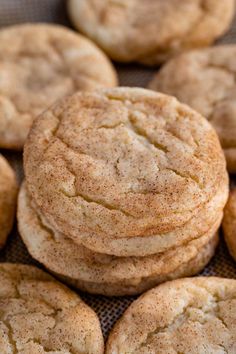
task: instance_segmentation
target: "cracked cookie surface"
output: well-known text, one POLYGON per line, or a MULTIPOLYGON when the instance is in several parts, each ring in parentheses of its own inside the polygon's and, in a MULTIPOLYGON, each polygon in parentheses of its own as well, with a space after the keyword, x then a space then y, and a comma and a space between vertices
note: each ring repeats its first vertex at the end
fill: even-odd
POLYGON ((222 181, 225 187, 228 183, 224 157, 217 136, 208 122, 197 113, 186 106, 179 103, 175 98, 159 94, 148 90, 131 88, 114 88, 92 93, 78 93, 65 99, 43 114, 35 121, 25 146, 24 159, 27 187, 36 204, 54 228, 79 243, 91 248, 91 237, 96 244, 97 252, 108 253, 102 250, 114 239, 151 236, 172 231, 182 226, 198 213, 201 208, 214 197, 222 181))
POLYGON ((234 188, 230 193, 229 198, 224 210, 223 227, 224 237, 230 253, 235 260, 236 262, 236 189, 234 188))
POLYGON ((49 269, 70 284, 88 292, 96 293, 115 296, 136 294, 146 290, 166 280, 198 273, 208 262, 214 253, 219 237, 215 234, 221 222, 222 214, 218 219, 205 234, 178 247, 174 247, 166 252, 146 257, 118 257, 95 253, 84 247, 76 244, 71 240, 53 230, 42 216, 37 212, 35 207, 26 190, 26 186, 23 184, 19 195, 17 216, 19 232, 31 255, 49 269))
POLYGON ((138 61, 150 65, 158 64, 166 60, 177 53, 187 49, 206 46, 210 44, 227 30, 233 17, 234 11, 234 0, 157 0, 149 0, 148 2, 140 0, 68 0, 68 11, 74 26, 91 38, 115 60, 126 62, 133 61, 138 61))
POLYGON ((52 277, 35 267, 16 264, 0 263, 0 270, 0 352, 6 354, 42 354, 46 353, 55 354, 103 354, 103 340, 98 318, 92 310, 77 295, 61 284, 55 281, 52 277))
POLYGON ((176 96, 180 101, 189 105, 198 111, 209 120, 218 133, 226 158, 229 172, 236 172, 236 70, 235 58, 236 54, 236 45, 224 45, 191 52, 183 54, 172 60, 164 66, 149 84, 149 88, 158 91, 176 96))
POLYGON ((236 351, 236 280, 211 277, 196 277, 198 278, 181 279, 166 283, 149 291, 143 295, 130 306, 115 326, 110 335, 107 345, 106 354, 152 354, 156 353, 161 354, 213 354, 217 353, 222 354, 234 354, 236 351))
POLYGON ((18 149, 22 148, 30 127, 34 118, 57 100, 78 90, 92 90, 96 88, 116 86, 117 80, 115 72, 108 58, 94 44, 84 37, 62 26, 42 24, 23 24, 1 29, 0 36, 0 147, 18 149))
POLYGON ((10 232, 12 228, 15 216, 15 212, 17 195, 18 188, 15 174, 13 170, 4 157, 0 153, 0 248, 3 247, 6 241, 7 237, 10 232))

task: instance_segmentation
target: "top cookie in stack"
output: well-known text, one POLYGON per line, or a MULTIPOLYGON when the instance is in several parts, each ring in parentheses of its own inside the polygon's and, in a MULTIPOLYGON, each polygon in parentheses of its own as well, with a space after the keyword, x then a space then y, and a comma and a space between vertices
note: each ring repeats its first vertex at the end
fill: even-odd
MULTIPOLYGON (((121 262, 130 258, 133 269, 140 258, 146 259, 152 255, 162 256, 178 248, 182 249, 191 242, 207 236, 207 245, 211 243, 219 226, 228 193, 228 179, 225 166, 225 159, 215 132, 208 122, 200 115, 174 98, 143 89, 127 88, 114 88, 92 93, 78 93, 61 101, 35 120, 25 146, 24 159, 27 192, 32 200, 32 204, 42 219, 47 229, 52 231, 55 237, 63 238, 93 253, 99 263, 99 254, 113 256, 108 262, 121 262)), ((211 251, 201 262, 201 269, 213 254, 211 251)), ((133 289, 129 294, 145 289, 137 289, 132 283, 133 289)), ((150 268, 143 278, 152 275, 150 268)), ((109 294, 117 294, 116 290, 109 294)), ((127 289, 121 293, 128 293, 127 289)), ((178 266, 182 265, 180 260, 178 266)))

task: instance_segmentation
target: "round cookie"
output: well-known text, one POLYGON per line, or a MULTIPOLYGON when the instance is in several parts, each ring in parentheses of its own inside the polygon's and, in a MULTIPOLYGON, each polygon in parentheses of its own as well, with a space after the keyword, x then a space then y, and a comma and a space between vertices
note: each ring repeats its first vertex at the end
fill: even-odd
POLYGON ((218 133, 226 158, 229 172, 236 173, 236 106, 235 102, 236 98, 236 86, 235 82, 236 68, 235 60, 236 52, 236 45, 224 45, 191 52, 181 55, 173 59, 164 66, 156 75, 149 85, 149 88, 155 90, 176 96, 181 101, 189 105, 198 111, 209 120, 218 133))
POLYGON ((235 260, 236 262, 236 189, 233 189, 230 193, 229 198, 224 210, 223 227, 224 237, 230 253, 235 260))
POLYGON ((174 354, 178 353, 185 354, 208 354, 225 353, 232 354, 236 352, 236 280, 212 277, 196 277, 198 278, 181 279, 165 283, 149 291, 143 295, 130 306, 115 326, 109 337, 106 350, 106 354, 152 354, 156 353, 161 354, 174 354))
MULTIPOLYGON (((221 188, 225 191, 228 187, 228 179, 225 167, 225 160, 216 134, 208 122, 196 112, 171 97, 148 90, 133 88, 114 88, 91 93, 77 93, 63 100, 36 119, 26 142, 24 153, 24 164, 28 190, 34 201, 52 227, 75 241, 97 252, 123 256, 140 255, 138 247, 124 254, 126 242, 132 244, 135 237, 144 240, 150 237, 171 233, 172 242, 176 242, 175 231, 182 227, 187 230, 186 224, 196 217, 195 225, 197 228, 197 216, 206 204, 211 202, 221 188), (116 241, 122 242, 121 248, 117 247, 116 241)), ((223 202, 220 200, 221 212, 226 200, 228 192, 223 192, 223 202)), ((146 254, 158 253, 151 247, 146 254)))
POLYGON ((0 270, 0 349, 1 353, 28 354, 42 354, 46 353, 65 354, 104 354, 104 349, 103 338, 99 321, 94 311, 85 304, 77 295, 61 284, 55 281, 52 277, 35 267, 17 264, 0 263, 0 270))
POLYGON ((192 48, 208 46, 228 29, 234 14, 234 0, 164 0, 149 0, 148 2, 141 0, 68 0, 68 11, 71 19, 75 27, 95 41, 112 59, 123 62, 137 61, 149 65, 154 65, 159 64, 179 52, 192 48))
POLYGON ((0 153, 0 248, 4 247, 7 237, 11 230, 13 225, 15 214, 16 201, 18 188, 17 185, 16 177, 14 172, 4 157, 0 153))
POLYGON ((213 256, 218 240, 216 232, 221 222, 221 216, 217 221, 206 233, 195 240, 188 242, 182 246, 173 248, 163 253, 145 257, 118 257, 95 253, 80 245, 75 244, 72 240, 54 231, 42 216, 37 213, 32 201, 27 193, 25 184, 23 185, 19 194, 18 207, 18 225, 21 236, 29 251, 33 258, 44 264, 50 270, 69 284, 91 293, 97 293, 105 295, 114 296, 137 294, 142 292, 158 284, 167 280, 185 276, 193 275, 201 271, 213 256))
POLYGON ((34 118, 57 100, 78 90, 92 90, 96 88, 116 86, 117 82, 116 74, 108 58, 91 42, 87 39, 62 26, 45 24, 24 24, 0 29, 0 148, 22 149, 29 130, 34 118))

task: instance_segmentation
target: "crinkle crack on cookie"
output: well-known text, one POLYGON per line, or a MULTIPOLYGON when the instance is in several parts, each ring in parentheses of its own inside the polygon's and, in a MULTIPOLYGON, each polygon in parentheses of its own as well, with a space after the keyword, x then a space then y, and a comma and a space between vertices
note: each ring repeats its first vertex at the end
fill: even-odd
POLYGON ((151 256, 141 257, 118 257, 95 253, 84 247, 76 244, 67 237, 60 234, 53 230, 43 217, 36 210, 26 190, 26 186, 23 185, 19 194, 18 207, 18 225, 21 236, 31 255, 59 277, 68 283, 81 289, 89 292, 112 296, 128 295, 140 293, 164 281, 175 278, 192 275, 198 273, 207 264, 214 253, 218 241, 218 237, 215 233, 221 222, 222 214, 218 219, 205 234, 178 247, 174 247, 165 252, 151 256))
POLYGON ((108 59, 102 51, 86 38, 62 26, 45 24, 25 24, 5 28, 0 30, 0 74, 1 78, 0 85, 0 148, 22 149, 29 130, 34 118, 60 98, 81 90, 92 90, 96 88, 116 86, 117 80, 116 73, 108 59))
POLYGON ((13 170, 5 159, 1 154, 0 157, 0 248, 2 248, 6 241, 7 237, 10 232, 12 228, 15 216, 15 212, 17 195, 18 188, 15 174, 13 170))
POLYGON ((200 277, 198 278, 180 279, 166 283, 149 291, 143 295, 130 306, 115 326, 109 337, 106 350, 106 354, 147 354, 153 353, 164 354, 185 354, 222 353, 232 354, 236 352, 236 280, 211 277, 200 277))
POLYGON ((233 189, 230 193, 228 201, 224 210, 223 226, 224 236, 226 242, 230 253, 235 260, 236 262, 236 189, 233 189))
POLYGON ((125 62, 138 61, 148 65, 154 65, 159 64, 179 52, 192 48, 208 46, 228 29, 234 14, 234 0, 147 0, 68 0, 68 9, 70 17, 75 27, 92 39, 114 60, 125 62))
POLYGON ((194 51, 178 56, 166 64, 156 75, 149 85, 149 88, 158 91, 175 96, 182 102, 191 106, 207 118, 216 130, 219 136, 226 158, 229 172, 236 173, 236 85, 235 81, 236 75, 236 66, 235 62, 236 50, 236 45, 223 45, 202 50, 194 51))
MULTIPOLYGON (((143 89, 129 88, 114 88, 91 93, 77 93, 55 105, 35 120, 25 146, 24 163, 28 190, 38 208, 54 229, 95 252, 107 253, 119 256, 141 255, 139 247, 124 252, 126 239, 131 244, 135 238, 143 239, 161 234, 166 234, 183 228, 195 218, 195 227, 200 219, 200 213, 207 203, 211 203, 217 192, 223 190, 220 200, 210 210, 222 209, 227 197, 228 179, 225 167, 225 160, 216 134, 209 123, 199 114, 179 102, 174 98, 143 89), (119 249, 115 241, 125 241, 119 249)), ((146 255, 154 251, 147 250, 146 255)))
POLYGON ((16 264, 0 263, 0 270, 0 352, 10 354, 44 354, 48 353, 53 354, 104 354, 104 349, 103 338, 98 318, 92 309, 89 308, 77 295, 61 284, 57 282, 49 275, 34 267, 16 264))

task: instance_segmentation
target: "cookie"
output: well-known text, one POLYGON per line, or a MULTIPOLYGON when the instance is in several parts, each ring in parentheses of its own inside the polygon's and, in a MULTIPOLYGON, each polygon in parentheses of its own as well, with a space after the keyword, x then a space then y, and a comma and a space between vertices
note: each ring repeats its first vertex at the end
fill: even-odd
POLYGON ((179 102, 175 98, 143 89, 131 88, 114 88, 91 93, 77 93, 63 100, 36 119, 26 142, 24 153, 24 165, 28 190, 38 208, 54 229, 86 247, 98 252, 120 256, 140 256, 142 252, 142 242, 150 246, 143 255, 160 252, 161 243, 166 241, 165 249, 176 243, 176 231, 180 229, 185 234, 184 241, 188 241, 191 233, 186 233, 188 223, 192 224, 192 229, 200 227, 199 214, 206 205, 216 198, 217 191, 223 191, 222 197, 205 214, 206 219, 214 208, 222 210, 227 198, 228 178, 225 167, 225 160, 216 134, 209 123, 199 114, 179 102), (146 241, 150 237, 156 242, 155 249, 146 241))
POLYGON ((104 350, 103 338, 98 318, 92 309, 87 306, 80 298, 80 297, 61 284, 55 281, 52 277, 35 267, 17 264, 0 263, 0 280, 1 284, 0 293, 0 353, 31 354, 58 353, 59 354, 82 353, 87 354, 103 354, 104 350))
POLYGON ((87 39, 62 26, 45 24, 24 24, 5 28, 0 30, 0 142, 0 148, 22 149, 27 135, 34 118, 57 100, 78 90, 91 90, 101 87, 117 86, 117 78, 114 69, 105 55, 91 42, 87 39))
POLYGON ((138 354, 149 354, 153 353, 164 354, 180 353, 185 354, 236 353, 236 280, 213 277, 197 277, 199 278, 180 279, 166 283, 149 291, 133 302, 115 326, 109 337, 106 350, 106 354, 129 354, 133 353, 138 354))
POLYGON ((235 102, 236 96, 236 86, 235 82, 236 68, 235 61, 236 49, 236 45, 224 45, 191 52, 181 55, 167 63, 154 78, 148 88, 176 96, 181 101, 189 105, 198 111, 209 120, 218 133, 226 158, 229 172, 236 173, 236 106, 235 102))
POLYGON ((149 65, 154 65, 159 64, 179 52, 192 48, 208 46, 228 29, 234 14, 234 0, 207 0, 203 1, 199 0, 150 0, 146 2, 142 0, 111 0, 107 1, 99 0, 68 0, 68 11, 73 24, 78 29, 87 36, 94 40, 112 59, 123 62, 137 61, 149 65))
POLYGON ((236 262, 236 189, 233 189, 230 193, 228 201, 224 210, 223 227, 224 237, 230 253, 235 260, 236 262))
POLYGON ((97 293, 111 296, 132 295, 140 293, 164 281, 175 278, 192 275, 197 273, 203 269, 213 255, 218 241, 218 237, 216 232, 221 222, 221 216, 216 222, 207 232, 196 240, 192 240, 181 246, 173 248, 165 252, 151 256, 141 257, 118 257, 95 253, 84 247, 75 243, 67 237, 60 234, 53 230, 44 218, 38 212, 32 201, 27 193, 25 184, 23 185, 19 194, 18 209, 18 226, 20 234, 30 254, 56 275, 69 284, 91 293, 97 293))
POLYGON ((15 216, 15 212, 17 193, 18 188, 17 185, 16 177, 14 172, 4 157, 0 154, 0 248, 2 248, 6 241, 7 237, 10 232, 12 228, 15 216))

